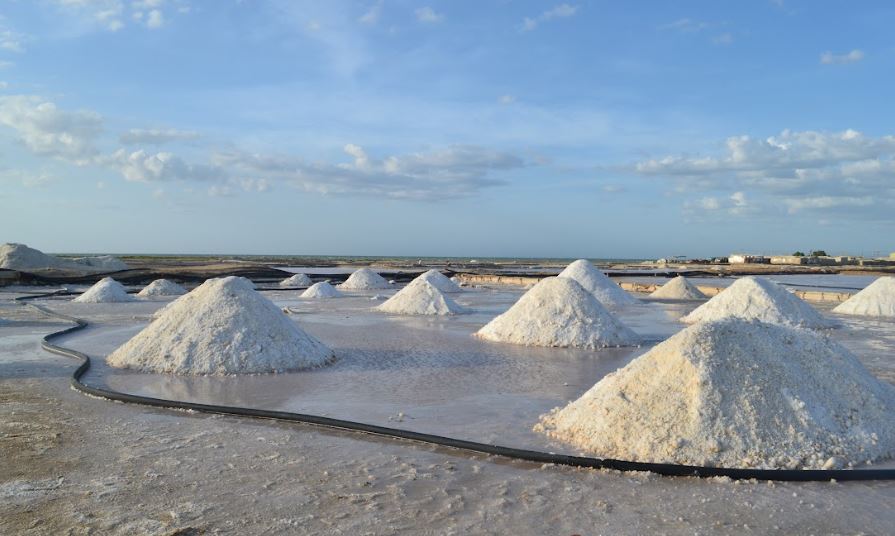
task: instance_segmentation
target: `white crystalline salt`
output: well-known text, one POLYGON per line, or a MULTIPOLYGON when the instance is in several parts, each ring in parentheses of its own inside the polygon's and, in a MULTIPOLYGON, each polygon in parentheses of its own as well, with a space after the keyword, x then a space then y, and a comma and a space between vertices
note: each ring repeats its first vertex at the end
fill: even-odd
POLYGON ((442 274, 439 270, 431 269, 417 277, 427 281, 444 293, 457 293, 462 292, 460 286, 451 279, 442 274))
POLYGON ((344 296, 343 294, 326 281, 322 281, 312 285, 300 295, 301 298, 318 299, 335 298, 344 296))
POLYGON ((45 254, 37 249, 31 248, 23 244, 13 243, 0 244, 0 268, 4 268, 23 271, 45 269, 60 269, 96 272, 101 271, 114 271, 128 269, 127 265, 118 259, 110 256, 86 257, 69 260, 45 254))
POLYGON ((107 277, 102 279, 76 298, 73 299, 74 302, 85 303, 101 303, 124 302, 134 301, 136 299, 127 293, 125 288, 118 282, 111 277, 107 277))
POLYGON ((843 303, 832 310, 836 313, 854 315, 861 315, 883 317, 895 317, 895 277, 887 276, 879 278, 843 303))
POLYGON ((840 325, 837 321, 826 318, 813 308, 778 284, 763 278, 750 276, 740 278, 729 287, 681 319, 688 323, 702 322, 731 317, 746 319, 753 319, 768 323, 809 328, 828 328, 840 325))
POLYGON ((390 288, 389 283, 378 274, 369 268, 362 268, 351 274, 347 280, 338 286, 339 289, 346 290, 365 290, 390 288))
POLYGON ((849 351, 833 341, 811 331, 733 318, 690 326, 612 374, 605 377, 575 401, 544 416, 536 429, 597 456, 639 461, 732 467, 778 468, 829 468, 895 456, 895 387, 876 379, 849 351))
POLYGON ((700 290, 683 276, 677 276, 664 284, 658 289, 649 295, 653 298, 673 300, 698 300, 708 298, 700 290))
POLYGON ((418 277, 385 302, 375 308, 379 311, 396 314, 419 315, 449 315, 467 313, 466 309, 462 307, 425 279, 418 277))
POLYGON ((313 284, 311 278, 306 274, 302 273, 298 273, 285 279, 280 282, 278 286, 285 287, 307 287, 313 284))
POLYGON ((475 335, 486 340, 534 346, 596 348, 626 346, 639 344, 639 337, 622 323, 576 281, 568 278, 550 277, 542 280, 520 298, 508 311, 497 317, 478 331, 475 335))
POLYGON ((150 372, 200 375, 207 374, 236 374, 277 372, 319 366, 333 358, 333 352, 319 341, 306 333, 274 304, 252 288, 251 282, 238 276, 210 280, 168 305, 156 319, 139 333, 107 357, 108 364, 115 367, 132 368, 150 372))
POLYGON ((630 295, 601 271, 596 268, 587 260, 581 259, 570 263, 557 277, 574 279, 587 291, 593 294, 602 305, 609 307, 632 305, 639 303, 637 299, 630 295))
POLYGON ((138 296, 144 297, 161 296, 174 296, 186 294, 187 291, 181 286, 167 279, 159 279, 153 281, 139 292, 138 296))

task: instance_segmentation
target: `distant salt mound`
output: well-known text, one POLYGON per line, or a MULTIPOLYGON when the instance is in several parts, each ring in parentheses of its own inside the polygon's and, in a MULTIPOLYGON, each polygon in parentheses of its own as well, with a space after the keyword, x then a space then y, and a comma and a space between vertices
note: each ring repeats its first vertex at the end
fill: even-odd
POLYGON ((443 293, 458 293, 463 291, 458 284, 451 279, 447 277, 438 270, 432 269, 422 274, 417 278, 427 281, 443 293))
POLYGON ((377 311, 396 314, 417 315, 451 315, 469 312, 443 293, 434 285, 422 277, 418 277, 385 302, 375 308, 377 311))
POLYGON ((185 294, 188 291, 178 284, 166 279, 158 279, 153 281, 139 292, 137 296, 144 297, 178 296, 185 294))
POLYGON ((369 290, 390 288, 389 282, 374 271, 369 268, 361 268, 350 275, 348 279, 337 287, 344 290, 369 290))
POLYGON ((54 256, 48 255, 36 249, 28 247, 27 245, 15 243, 5 243, 0 246, 0 268, 16 270, 53 269, 62 269, 69 266, 69 262, 54 256))
POLYGON ((683 276, 679 276, 672 279, 650 294, 651 298, 674 300, 698 300, 708 298, 700 290, 683 276))
POLYGON ((855 356, 834 341, 805 330, 731 318, 688 327, 612 374, 606 376, 573 403, 544 415, 535 429, 597 456, 647 462, 746 468, 830 469, 895 456, 895 388, 870 374, 855 356))
POLYGON ((861 315, 883 317, 895 317, 895 277, 888 276, 879 278, 843 303, 834 308, 832 312, 851 315, 861 315))
POLYGON ((111 277, 107 277, 102 279, 76 298, 72 302, 87 303, 101 303, 124 302, 135 301, 135 298, 127 293, 125 288, 118 282, 111 277))
POLYGON ((311 278, 307 274, 301 273, 296 274, 279 282, 279 286, 284 287, 307 287, 313 284, 311 278))
POLYGON ((123 270, 129 268, 126 264, 114 257, 104 256, 78 258, 69 260, 46 254, 36 249, 17 243, 7 243, 0 245, 0 268, 4 268, 22 271, 47 269, 88 271, 95 272, 123 270))
POLYGON ((168 305, 161 315, 135 336, 107 357, 108 364, 115 367, 139 369, 146 372, 205 375, 267 373, 301 369, 323 365, 333 357, 333 352, 321 342, 304 332, 270 301, 254 290, 248 280, 238 277, 226 277, 210 280, 168 305))
POLYGON ((681 319, 683 322, 690 323, 711 321, 731 317, 761 321, 767 323, 818 329, 835 327, 840 324, 834 320, 825 318, 816 310, 778 284, 763 278, 750 276, 738 279, 729 287, 681 319))
POLYGON ((301 298, 322 299, 343 297, 344 295, 327 281, 322 281, 312 285, 303 292, 300 296, 301 298))
POLYGON ((76 265, 89 268, 97 271, 106 272, 120 271, 129 269, 128 265, 116 257, 107 255, 98 256, 75 258, 69 260, 76 265))
POLYGON ((477 332, 476 336, 486 340, 534 346, 556 347, 599 348, 637 345, 640 338, 622 323, 576 281, 570 278, 550 277, 542 280, 526 293, 505 313, 496 317, 477 332))
POLYGON ((557 277, 574 279, 587 291, 593 294, 604 306, 611 307, 631 305, 639 303, 637 299, 630 295, 601 271, 596 268, 587 260, 582 259, 571 262, 557 277))

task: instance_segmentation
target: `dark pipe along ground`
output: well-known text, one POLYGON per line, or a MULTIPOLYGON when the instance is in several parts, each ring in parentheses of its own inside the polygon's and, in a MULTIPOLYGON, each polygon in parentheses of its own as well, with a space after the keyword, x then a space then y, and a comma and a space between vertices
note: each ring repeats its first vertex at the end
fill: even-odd
MULTIPOLYGON (((692 466, 673 464, 640 462, 549 453, 470 441, 394 428, 315 415, 230 406, 203 404, 135 395, 85 384, 81 380, 91 366, 91 358, 79 351, 56 344, 52 341, 86 328, 89 324, 81 319, 61 314, 39 305, 28 303, 33 307, 50 316, 73 322, 74 326, 46 335, 42 340, 42 348, 49 352, 81 360, 81 364, 72 373, 71 386, 82 393, 115 401, 169 409, 190 410, 205 413, 257 418, 308 424, 396 439, 400 439, 537 463, 622 471, 645 471, 667 476, 701 477, 727 477, 733 479, 746 479, 788 481, 846 481, 895 480, 895 469, 790 470, 786 469, 756 469, 692 466)), ((16 301, 25 302, 36 299, 69 294, 58 292, 18 297, 16 301)))

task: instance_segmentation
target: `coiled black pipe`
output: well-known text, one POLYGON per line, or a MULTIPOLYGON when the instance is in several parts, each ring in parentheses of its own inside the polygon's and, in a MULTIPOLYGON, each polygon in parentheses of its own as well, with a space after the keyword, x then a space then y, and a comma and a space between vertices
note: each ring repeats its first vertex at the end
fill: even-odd
MULTIPOLYGON (((80 381, 91 365, 91 359, 84 353, 55 344, 51 341, 88 327, 88 323, 84 320, 59 313, 32 303, 28 304, 48 315, 73 322, 74 326, 49 334, 42 338, 42 348, 49 352, 82 360, 71 376, 71 384, 74 389, 87 394, 115 401, 169 409, 183 409, 206 413, 267 419, 308 424, 384 437, 401 439, 532 462, 578 467, 624 471, 646 471, 667 476, 706 477, 727 477, 733 479, 746 479, 788 481, 846 481, 895 480, 895 469, 825 470, 787 470, 710 467, 628 461, 605 458, 594 458, 542 452, 470 441, 394 428, 315 415, 230 406, 204 404, 135 395, 88 385, 80 381)), ((34 299, 57 296, 60 292, 18 297, 17 301, 23 302, 34 299)))

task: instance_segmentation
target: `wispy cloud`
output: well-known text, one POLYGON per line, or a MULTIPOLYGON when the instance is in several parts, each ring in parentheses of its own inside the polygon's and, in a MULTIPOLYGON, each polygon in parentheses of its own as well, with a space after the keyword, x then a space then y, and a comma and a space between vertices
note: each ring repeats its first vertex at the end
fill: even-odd
POLYGON ((371 5, 367 11, 360 17, 358 18, 358 22, 368 25, 373 25, 377 24, 381 15, 383 4, 382 0, 379 0, 371 5))
POLYGON ((174 129, 132 129, 119 135, 119 142, 126 145, 144 144, 155 145, 159 145, 171 142, 193 140, 199 138, 199 134, 193 131, 186 131, 174 129))
POLYGON ((829 51, 825 52, 820 55, 820 62, 825 65, 844 64, 856 63, 864 59, 864 52, 858 49, 854 49, 847 53, 841 54, 835 54, 829 51))
POLYGON ((709 23, 703 21, 699 21, 688 18, 680 18, 670 23, 662 25, 658 28, 668 30, 674 30, 684 32, 698 32, 710 27, 709 23))
POLYGON ((535 30, 541 24, 559 18, 568 18, 573 16, 578 12, 579 6, 564 3, 556 6, 549 10, 543 12, 539 15, 532 18, 528 17, 524 18, 521 28, 524 32, 535 30))
POLYGON ((438 23, 444 21, 444 14, 436 12, 433 8, 426 6, 425 7, 419 8, 415 10, 415 14, 418 21, 424 23, 438 23))

